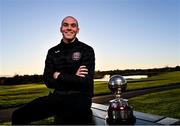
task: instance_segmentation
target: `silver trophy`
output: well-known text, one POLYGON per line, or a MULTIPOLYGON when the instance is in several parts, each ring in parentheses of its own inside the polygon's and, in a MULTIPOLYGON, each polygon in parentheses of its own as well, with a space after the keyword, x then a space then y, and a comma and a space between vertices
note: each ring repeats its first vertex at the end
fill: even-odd
POLYGON ((126 91, 127 85, 127 81, 122 77, 124 76, 118 75, 113 75, 110 79, 108 83, 108 87, 115 96, 115 99, 109 101, 109 106, 107 111, 108 113, 106 119, 107 123, 110 124, 134 124, 135 120, 135 118, 133 114, 133 107, 128 104, 128 100, 121 97, 122 93, 126 91))

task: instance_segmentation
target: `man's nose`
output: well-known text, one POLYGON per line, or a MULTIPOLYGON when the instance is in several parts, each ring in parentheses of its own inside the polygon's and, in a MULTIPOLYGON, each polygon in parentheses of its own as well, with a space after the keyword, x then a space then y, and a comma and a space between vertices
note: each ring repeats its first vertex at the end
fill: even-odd
POLYGON ((68 25, 67 29, 70 30, 71 30, 71 25, 68 25))

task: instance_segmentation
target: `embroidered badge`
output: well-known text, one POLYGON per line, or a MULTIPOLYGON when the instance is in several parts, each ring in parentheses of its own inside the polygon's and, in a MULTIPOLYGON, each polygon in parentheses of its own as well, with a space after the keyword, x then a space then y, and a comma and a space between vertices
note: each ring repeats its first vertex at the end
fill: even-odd
POLYGON ((72 55, 72 59, 77 61, 78 60, 81 58, 81 53, 79 52, 74 52, 72 55))

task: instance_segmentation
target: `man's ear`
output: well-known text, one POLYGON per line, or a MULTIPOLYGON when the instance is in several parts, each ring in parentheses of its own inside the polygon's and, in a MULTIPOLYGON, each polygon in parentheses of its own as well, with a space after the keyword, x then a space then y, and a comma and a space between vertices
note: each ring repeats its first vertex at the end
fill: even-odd
POLYGON ((59 29, 62 34, 62 27, 59 28, 61 29, 59 29))
POLYGON ((77 35, 79 33, 80 29, 78 27, 77 35))

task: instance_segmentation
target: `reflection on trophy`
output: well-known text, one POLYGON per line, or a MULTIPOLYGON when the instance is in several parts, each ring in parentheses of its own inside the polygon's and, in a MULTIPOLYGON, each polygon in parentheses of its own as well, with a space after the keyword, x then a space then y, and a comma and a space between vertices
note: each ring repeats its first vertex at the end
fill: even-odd
POLYGON ((107 111, 108 111, 108 114, 106 120, 108 124, 134 124, 135 122, 135 118, 133 114, 133 107, 128 104, 128 100, 127 99, 123 99, 121 96, 122 93, 125 92, 127 85, 127 81, 122 77, 124 76, 118 75, 113 75, 110 79, 108 83, 108 86, 112 93, 115 95, 115 99, 109 101, 109 107, 107 111))

